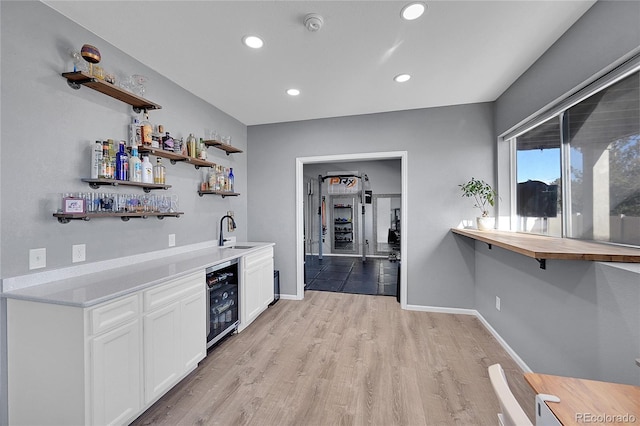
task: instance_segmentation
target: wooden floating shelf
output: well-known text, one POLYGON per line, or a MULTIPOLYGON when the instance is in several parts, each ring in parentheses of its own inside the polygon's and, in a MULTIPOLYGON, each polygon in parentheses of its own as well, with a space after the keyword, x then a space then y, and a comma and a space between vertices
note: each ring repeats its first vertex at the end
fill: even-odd
POLYGON ((80 71, 68 72, 62 74, 72 88, 77 89, 81 86, 85 86, 130 105, 138 112, 145 110, 152 110, 161 109, 161 106, 144 98, 140 97, 111 83, 96 78, 87 73, 80 71))
POLYGON ((588 241, 531 234, 492 230, 488 231, 480 231, 472 229, 464 229, 452 228, 451 232, 489 244, 490 249, 494 245, 538 260, 542 269, 546 269, 546 260, 550 259, 634 263, 640 263, 640 249, 588 241))
POLYGON ((241 195, 239 193, 222 191, 211 191, 209 190, 205 191, 199 190, 198 193, 201 197, 206 194, 215 195, 219 195, 223 197, 224 198, 230 196, 237 196, 241 195))
POLYGON ((148 193, 150 190, 157 189, 167 189, 171 187, 171 185, 161 184, 144 183, 101 178, 95 179, 87 178, 83 178, 82 181, 88 183, 92 189, 96 189, 100 187, 105 185, 120 186, 130 186, 143 188, 144 192, 148 193))
POLYGON ((94 218, 117 217, 121 218, 123 221, 127 221, 131 218, 139 218, 146 219, 149 217, 156 217, 161 220, 165 217, 179 217, 185 212, 99 212, 95 213, 75 213, 71 214, 61 213, 54 213, 53 216, 57 218, 60 223, 68 223, 72 220, 81 220, 88 221, 94 218))
POLYGON ((160 157, 169 159, 172 164, 174 164, 177 162, 186 162, 194 165, 197 169, 200 167, 213 167, 217 164, 208 161, 195 158, 159 148, 140 147, 139 150, 140 153, 145 153, 160 157))
POLYGON ((237 148, 230 145, 228 145, 216 140, 206 140, 202 142, 208 147, 210 146, 221 150, 225 151, 227 155, 231 154, 232 153, 242 153, 243 151, 237 148))

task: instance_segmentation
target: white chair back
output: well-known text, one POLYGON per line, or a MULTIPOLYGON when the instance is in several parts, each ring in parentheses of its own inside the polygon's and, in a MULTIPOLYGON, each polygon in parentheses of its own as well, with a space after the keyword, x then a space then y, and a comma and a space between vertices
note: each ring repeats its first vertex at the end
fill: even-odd
POLYGON ((500 364, 494 364, 489 367, 489 377, 501 407, 501 413, 498 414, 499 424, 502 426, 533 426, 526 414, 515 398, 509 387, 503 370, 500 364))

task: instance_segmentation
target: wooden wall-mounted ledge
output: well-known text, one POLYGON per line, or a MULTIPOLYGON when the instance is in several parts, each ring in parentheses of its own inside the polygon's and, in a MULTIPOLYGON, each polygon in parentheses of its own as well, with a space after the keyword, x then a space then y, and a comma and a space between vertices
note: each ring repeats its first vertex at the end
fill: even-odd
POLYGON ((538 260, 541 268, 546 269, 546 259, 599 261, 606 262, 640 263, 640 249, 573 239, 553 237, 531 234, 492 230, 493 231, 480 231, 473 229, 465 229, 451 228, 453 233, 467 237, 487 243, 490 247, 494 245, 538 260))

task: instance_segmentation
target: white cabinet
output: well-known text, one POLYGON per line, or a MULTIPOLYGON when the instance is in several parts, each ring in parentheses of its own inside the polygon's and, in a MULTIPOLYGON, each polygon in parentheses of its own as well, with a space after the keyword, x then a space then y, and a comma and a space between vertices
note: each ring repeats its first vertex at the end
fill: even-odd
POLYGON ((90 372, 92 393, 90 398, 92 425, 121 424, 132 418, 139 412, 142 405, 141 400, 141 390, 140 333, 139 321, 137 318, 117 328, 99 335, 91 340, 90 345, 91 351, 90 372))
POLYGON ((274 276, 273 247, 268 247, 252 253, 248 254, 242 258, 242 275, 240 295, 241 300, 240 319, 240 324, 238 330, 241 331, 254 321, 268 306, 274 300, 274 276))
POLYGON ((204 270, 89 308, 7 299, 7 338, 9 425, 82 424, 95 425, 114 424, 128 424, 163 394, 196 367, 198 362, 206 356, 206 303, 205 277, 204 270))
POLYGON ((144 317, 145 403, 152 403, 173 386, 178 379, 195 366, 206 354, 206 315, 205 282, 204 273, 184 277, 153 288, 144 293, 144 301, 145 313, 144 317))

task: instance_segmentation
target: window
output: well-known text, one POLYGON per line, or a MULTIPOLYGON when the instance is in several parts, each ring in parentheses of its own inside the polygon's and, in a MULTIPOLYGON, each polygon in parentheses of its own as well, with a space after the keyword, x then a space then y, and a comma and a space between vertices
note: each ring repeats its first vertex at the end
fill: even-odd
POLYGON ((552 117, 510 139, 515 144, 517 181, 515 189, 517 226, 518 231, 640 246, 640 71, 635 71, 585 96, 581 100, 556 111, 552 117))

